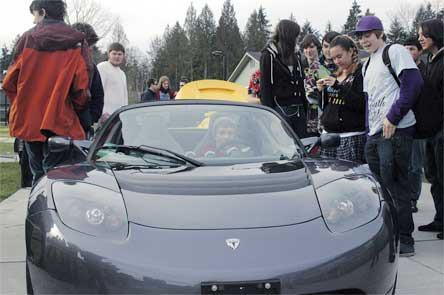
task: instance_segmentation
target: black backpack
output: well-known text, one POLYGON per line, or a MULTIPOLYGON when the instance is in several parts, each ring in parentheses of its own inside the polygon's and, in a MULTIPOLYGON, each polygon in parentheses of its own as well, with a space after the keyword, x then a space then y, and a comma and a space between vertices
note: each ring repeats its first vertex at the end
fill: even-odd
MULTIPOLYGON (((419 99, 418 100, 412 108, 412 110, 414 113, 416 121, 416 125, 421 127, 425 125, 427 125, 426 120, 427 114, 425 113, 427 110, 420 106, 419 99)), ((394 44, 388 44, 383 50, 382 56, 383 62, 387 67, 389 71, 400 88, 400 81, 396 73, 391 64, 391 61, 389 55, 389 48, 394 44)), ((364 77, 365 75, 370 62, 370 56, 368 60, 366 63, 364 70, 364 77)), ((423 136, 417 133, 415 137, 422 138, 423 136)))

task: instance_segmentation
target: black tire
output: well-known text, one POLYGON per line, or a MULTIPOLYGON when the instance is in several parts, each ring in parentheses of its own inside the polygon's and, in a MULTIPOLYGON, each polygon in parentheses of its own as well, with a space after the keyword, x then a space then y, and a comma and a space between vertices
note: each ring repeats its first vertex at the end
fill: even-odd
POLYGON ((27 294, 32 295, 34 294, 31 280, 28 266, 28 262, 25 262, 26 266, 26 280, 27 294))
POLYGON ((392 291, 392 295, 395 295, 396 294, 397 280, 397 273, 395 279, 395 280, 392 291))

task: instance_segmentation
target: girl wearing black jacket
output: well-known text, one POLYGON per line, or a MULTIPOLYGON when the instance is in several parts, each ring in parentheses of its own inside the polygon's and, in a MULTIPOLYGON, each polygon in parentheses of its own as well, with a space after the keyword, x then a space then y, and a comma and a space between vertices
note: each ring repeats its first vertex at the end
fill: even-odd
POLYGON ((298 24, 289 20, 281 20, 277 26, 271 42, 266 47, 262 52, 260 64, 261 76, 260 82, 261 88, 261 103, 274 109, 286 120, 300 138, 306 137, 306 131, 307 127, 306 116, 307 103, 305 98, 304 79, 300 56, 295 53, 296 45, 296 40, 300 32, 300 28, 298 24))
POLYGON ((340 135, 341 139, 339 147, 334 149, 325 149, 321 150, 321 154, 327 156, 342 159, 360 162, 364 162, 364 148, 366 139, 365 112, 365 95, 363 91, 363 84, 362 67, 359 61, 358 54, 358 50, 353 40, 347 36, 343 35, 334 38, 330 45, 330 53, 338 69, 334 74, 329 77, 317 81, 318 90, 322 92, 322 96, 321 108, 323 111, 321 118, 321 124, 325 132, 330 133, 336 133, 340 135))

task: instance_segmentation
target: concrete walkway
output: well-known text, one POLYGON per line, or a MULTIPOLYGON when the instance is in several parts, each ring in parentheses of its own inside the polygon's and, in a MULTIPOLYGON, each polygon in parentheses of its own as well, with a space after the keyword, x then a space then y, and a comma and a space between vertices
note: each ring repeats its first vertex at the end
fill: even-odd
MULTIPOLYGON (((24 224, 27 201, 29 190, 18 190, 13 196, 0 203, 0 294, 23 294, 26 292, 25 281, 25 257, 24 224)), ((414 235, 416 242, 416 255, 409 258, 400 258, 397 294, 433 295, 444 294, 444 241, 436 239, 436 233, 427 233, 415 231, 414 235)), ((430 185, 424 183, 423 188, 423 193, 418 204, 419 212, 414 215, 415 223, 415 227, 430 222, 434 214, 434 208, 430 193, 430 185)))

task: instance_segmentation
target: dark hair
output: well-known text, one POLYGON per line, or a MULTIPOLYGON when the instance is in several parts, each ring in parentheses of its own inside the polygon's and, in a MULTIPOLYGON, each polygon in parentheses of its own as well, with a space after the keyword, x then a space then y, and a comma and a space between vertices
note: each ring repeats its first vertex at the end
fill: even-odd
POLYGON ((180 81, 178 82, 182 82, 187 83, 190 81, 185 77, 181 77, 180 81))
POLYGON ((115 43, 110 44, 108 48, 108 53, 112 51, 120 51, 124 53, 125 53, 125 49, 123 45, 117 42, 113 42, 115 43))
POLYGON ((321 43, 319 41, 317 37, 313 34, 307 34, 303 39, 301 43, 301 47, 304 49, 308 48, 311 44, 313 44, 317 47, 318 53, 320 53, 322 49, 321 43))
POLYGON ((29 9, 30 9, 31 14, 35 11, 37 11, 41 16, 43 13, 43 9, 46 13, 45 18, 53 19, 58 20, 63 20, 66 14, 66 3, 62 0, 34 0, 30 5, 29 9))
POLYGON ((150 85, 154 85, 152 84, 156 85, 156 83, 155 79, 151 78, 147 80, 147 84, 148 88, 152 86, 150 85))
POLYGON ((347 51, 353 50, 352 51, 354 52, 352 54, 353 62, 355 65, 353 72, 355 71, 359 63, 359 51, 357 46, 353 39, 346 35, 339 35, 332 40, 330 44, 330 49, 334 47, 338 46, 347 51))
POLYGON ((327 42, 327 43, 331 43, 334 38, 340 35, 341 34, 335 31, 329 31, 331 32, 327 32, 322 39, 322 43, 327 42))
POLYGON ((296 40, 300 33, 300 29, 299 25, 295 22, 290 20, 281 20, 277 25, 274 33, 272 38, 275 43, 279 46, 282 55, 284 59, 290 58, 295 51, 296 44, 296 40))
POLYGON ((444 28, 443 30, 444 25, 442 21, 438 19, 432 19, 422 22, 420 25, 421 28, 424 36, 432 39, 434 43, 435 46, 439 49, 443 47, 443 42, 444 28))
POLYGON ((403 44, 405 46, 416 46, 419 51, 422 50, 422 47, 417 37, 411 37, 407 39, 403 44))
POLYGON ((72 25, 72 28, 85 34, 86 38, 86 42, 87 41, 89 46, 93 46, 94 45, 98 42, 99 38, 92 26, 86 23, 76 23, 72 25))
POLYGON ((358 32, 354 33, 359 40, 364 34, 370 33, 374 33, 378 39, 382 37, 382 39, 384 42, 387 41, 387 37, 383 30, 370 30, 372 31, 358 32))

